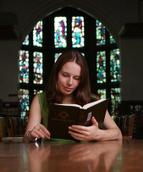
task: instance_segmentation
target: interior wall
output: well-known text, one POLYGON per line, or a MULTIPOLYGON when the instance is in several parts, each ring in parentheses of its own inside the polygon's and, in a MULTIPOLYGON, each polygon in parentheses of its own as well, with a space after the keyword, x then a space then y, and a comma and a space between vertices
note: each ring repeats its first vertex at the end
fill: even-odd
POLYGON ((17 51, 18 53, 18 48, 15 41, 0 41, 0 99, 7 101, 10 99, 8 95, 9 94, 16 94, 17 92, 17 81, 18 75, 17 77, 18 72, 18 68, 17 63, 18 56, 17 51))
POLYGON ((121 62, 122 74, 121 72, 122 79, 121 86, 122 90, 121 93, 122 99, 123 101, 132 100, 143 100, 143 38, 122 38, 121 41, 121 62))

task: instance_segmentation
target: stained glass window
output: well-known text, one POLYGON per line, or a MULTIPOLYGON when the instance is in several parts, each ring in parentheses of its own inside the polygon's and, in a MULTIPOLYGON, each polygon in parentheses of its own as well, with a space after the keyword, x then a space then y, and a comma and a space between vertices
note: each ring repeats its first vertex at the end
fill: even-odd
POLYGON ((75 49, 79 51, 85 55, 89 69, 92 91, 93 93, 98 95, 101 98, 108 98, 110 101, 110 107, 112 114, 113 114, 120 100, 120 80, 121 76, 120 71, 120 52, 117 44, 113 36, 102 22, 97 19, 91 17, 79 10, 75 9, 71 7, 67 7, 56 11, 50 15, 47 16, 43 19, 37 22, 30 33, 26 36, 22 44, 21 50, 19 52, 19 72, 18 76, 20 92, 19 96, 20 98, 21 110, 21 114, 24 115, 29 110, 29 106, 32 101, 34 95, 38 92, 44 90, 50 75, 53 65, 56 61, 63 50, 70 49, 75 49))
POLYGON ((118 108, 119 103, 121 102, 120 93, 121 92, 120 88, 111 88, 111 96, 112 108, 112 112, 110 113, 114 114, 118 108))
POLYGON ((98 89, 97 92, 98 97, 99 95, 99 98, 106 98, 106 89, 98 89))
POLYGON ((29 45, 29 36, 28 34, 25 38, 25 39, 22 44, 25 45, 29 45))
POLYGON ((24 89, 20 89, 19 92, 19 100, 20 104, 21 116, 24 117, 29 110, 29 90, 24 89))
POLYGON ((114 49, 110 51, 111 55, 110 53, 110 66, 111 78, 111 82, 117 82, 118 81, 119 83, 120 79, 120 58, 119 49, 114 49))
POLYGON ((42 47, 43 37, 43 31, 42 33, 43 27, 43 22, 41 21, 39 21, 36 25, 33 30, 33 45, 38 47, 42 47))
POLYGON ((24 50, 21 50, 19 53, 19 76, 18 76, 20 84, 21 83, 28 83, 29 81, 29 52, 24 50))
POLYGON ((67 37, 66 39, 67 35, 67 18, 65 17, 55 17, 54 20, 54 39, 55 47, 58 48, 65 48, 67 45, 67 37))
POLYGON ((97 83, 102 83, 106 82, 106 58, 105 51, 100 51, 98 52, 97 53, 97 83))
POLYGON ((115 44, 116 42, 113 36, 110 34, 110 42, 111 44, 115 44))
POLYGON ((38 90, 34 89, 34 95, 36 95, 38 93, 42 93, 44 91, 42 90, 38 90))
POLYGON ((96 35, 97 43, 96 41, 97 46, 100 45, 105 45, 105 26, 98 20, 96 20, 96 35))
POLYGON ((55 63, 59 57, 61 54, 62 53, 55 53, 55 61, 54 59, 55 63))
POLYGON ((84 17, 80 16, 73 16, 72 19, 72 47, 83 47, 84 45, 84 17))
POLYGON ((34 81, 33 79, 34 84, 42 84, 43 82, 43 54, 39 52, 34 52, 33 55, 33 63, 34 77, 34 81))

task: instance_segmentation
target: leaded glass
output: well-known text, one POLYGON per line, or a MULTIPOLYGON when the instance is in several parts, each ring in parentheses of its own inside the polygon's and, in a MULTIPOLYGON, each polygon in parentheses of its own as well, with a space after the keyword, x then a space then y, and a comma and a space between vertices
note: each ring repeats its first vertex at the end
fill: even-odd
POLYGON ((111 82, 115 82, 120 81, 120 56, 119 49, 114 49, 110 51, 111 55, 110 53, 110 70, 111 78, 111 82))
POLYGON ((54 44, 56 48, 65 48, 67 45, 67 18, 65 17, 55 17, 54 20, 54 44))
POLYGON ((84 17, 80 16, 73 16, 72 19, 72 46, 73 48, 78 47, 78 48, 80 47, 84 47, 84 17))
POLYGON ((99 45, 105 45, 105 26, 98 20, 96 20, 96 37, 97 41, 96 44, 99 45))
POLYGON ((29 81, 29 52, 24 50, 20 50, 19 53, 19 73, 18 80, 19 78, 19 83, 28 83, 29 81))
POLYGON ((60 54, 66 49, 77 49, 83 55, 85 54, 87 62, 90 68, 89 70, 91 75, 91 78, 96 80, 91 82, 91 88, 98 88, 92 91, 96 94, 101 98, 105 98, 107 97, 113 102, 109 104, 109 110, 115 110, 115 100, 114 93, 116 89, 110 90, 115 87, 119 89, 120 79, 120 66, 119 49, 116 49, 117 45, 115 39, 103 24, 97 19, 93 20, 87 15, 82 12, 78 12, 78 10, 69 7, 56 12, 49 15, 37 22, 37 23, 31 32, 25 38, 22 44, 21 51, 19 57, 19 87, 25 89, 29 90, 28 96, 31 104, 33 96, 40 90, 45 87, 44 84, 49 77, 48 73, 50 73, 52 69, 53 61, 56 62, 60 54), (94 32, 91 32, 91 27, 93 27, 94 32), (44 58, 46 58, 44 64, 43 62, 44 58), (48 44, 48 49, 46 48, 48 44), (113 95, 111 96, 111 91, 113 95))
POLYGON ((40 52, 34 52, 33 55, 33 68, 34 74, 33 72, 34 76, 33 83, 36 84, 42 84, 43 82, 43 54, 40 52))
POLYGON ((41 21, 39 21, 36 25, 33 30, 33 45, 38 47, 42 47, 43 37, 43 31, 42 33, 43 27, 43 22, 41 21))
POLYGON ((24 89, 20 89, 19 92, 19 94, 18 95, 20 104, 21 116, 24 116, 22 117, 26 116, 26 114, 29 110, 29 90, 24 89))
POLYGON ((55 61, 54 59, 55 63, 59 57, 61 54, 62 53, 55 53, 55 61))
POLYGON ((113 36, 110 34, 110 43, 112 44, 116 43, 116 42, 113 36))
POLYGON ((106 81, 106 58, 105 51, 101 51, 97 52, 97 64, 96 62, 97 68, 97 83, 105 83, 106 81))
POLYGON ((116 115, 113 113, 117 112, 118 106, 121 101, 120 92, 121 92, 120 88, 111 88, 111 97, 112 111, 113 115, 116 115))
POLYGON ((28 34, 25 38, 25 39, 22 44, 25 45, 29 45, 29 36, 28 34))
POLYGON ((44 91, 42 90, 38 90, 34 89, 33 92, 34 90, 34 95, 39 94, 37 93, 42 93, 44 91))
POLYGON ((97 96, 99 96, 99 98, 106 98, 106 89, 98 89, 97 92, 97 96))

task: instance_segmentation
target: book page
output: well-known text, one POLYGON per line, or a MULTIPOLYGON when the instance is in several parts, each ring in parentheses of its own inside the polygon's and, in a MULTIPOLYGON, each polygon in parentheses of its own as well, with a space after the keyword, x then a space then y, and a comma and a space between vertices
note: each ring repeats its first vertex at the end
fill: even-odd
POLYGON ((107 99, 102 99, 88 103, 83 106, 76 104, 61 104, 55 103, 55 105, 62 106, 68 106, 73 107, 77 107, 81 109, 86 109, 100 103, 101 102, 105 101, 107 99))
POLYGON ((53 103, 56 105, 60 106, 64 106, 77 107, 81 109, 82 109, 82 106, 77 104, 63 104, 53 103))
POLYGON ((87 104, 83 106, 83 109, 86 109, 100 103, 106 100, 107 99, 99 99, 101 100, 94 101, 87 104))

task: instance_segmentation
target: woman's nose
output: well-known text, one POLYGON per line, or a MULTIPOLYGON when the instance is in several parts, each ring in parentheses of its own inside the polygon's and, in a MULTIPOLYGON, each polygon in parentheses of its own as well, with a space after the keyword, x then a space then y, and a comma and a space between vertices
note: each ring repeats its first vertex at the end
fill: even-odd
POLYGON ((67 85, 72 85, 73 79, 71 78, 69 78, 67 83, 69 84, 67 85))

